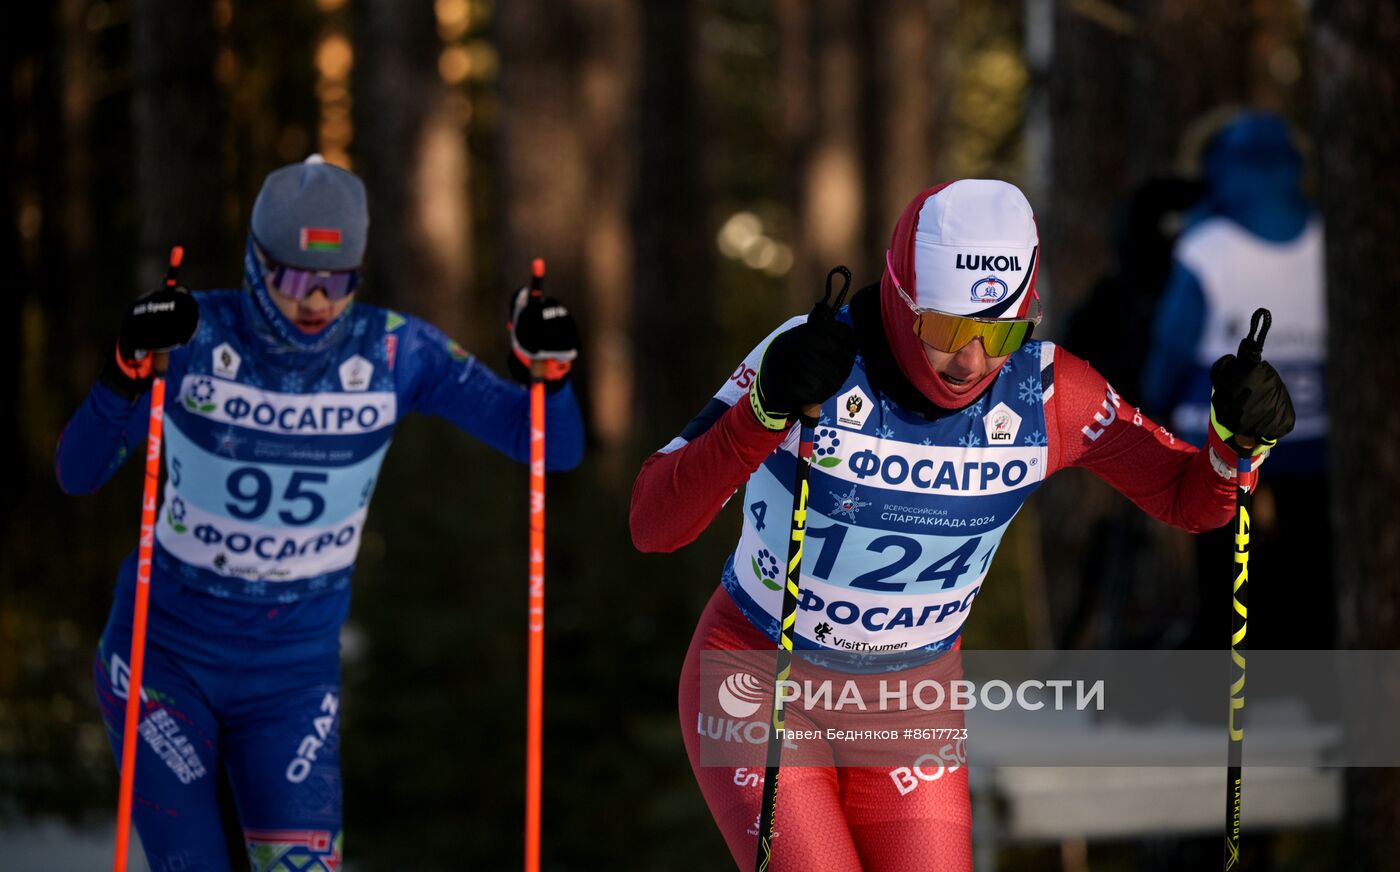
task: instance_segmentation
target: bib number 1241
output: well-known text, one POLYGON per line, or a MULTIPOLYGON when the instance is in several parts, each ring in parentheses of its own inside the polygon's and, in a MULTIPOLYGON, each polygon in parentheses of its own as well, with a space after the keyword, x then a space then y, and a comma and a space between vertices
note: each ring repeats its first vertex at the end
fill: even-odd
MULTIPOLYGON (((913 582, 886 580, 905 572, 924 556, 924 549, 919 540, 906 536, 890 534, 876 537, 866 545, 866 551, 879 554, 894 553, 894 560, 859 575, 849 583, 852 588, 883 592, 904 592, 910 583, 940 582, 942 591, 955 587, 962 576, 972 569, 972 561, 982 540, 980 535, 963 540, 953 551, 938 556, 921 570, 913 582)), ((824 527, 807 527, 806 537, 818 543, 818 554, 811 571, 813 576, 825 580, 829 579, 846 538, 848 527, 839 523, 824 527)), ((981 559, 981 571, 985 573, 994 549, 990 547, 981 559)))

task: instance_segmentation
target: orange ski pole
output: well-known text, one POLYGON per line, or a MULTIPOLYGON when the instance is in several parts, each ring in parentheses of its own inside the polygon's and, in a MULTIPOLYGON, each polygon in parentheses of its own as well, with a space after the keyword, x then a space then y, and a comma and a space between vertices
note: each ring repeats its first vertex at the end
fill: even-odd
MULTIPOLYGON (((137 744, 136 740, 139 717, 150 579, 162 444, 166 354, 153 353, 152 368, 154 375, 152 379, 139 542, 135 602, 123 736, 114 864, 114 872, 125 872, 127 867, 137 744)), ((183 258, 183 247, 177 245, 171 249, 169 265, 164 281, 166 287, 174 288, 179 267, 183 258)))
MULTIPOLYGON (((531 365, 530 408, 530 457, 528 633, 526 819, 525 872, 538 872, 540 867, 542 770, 542 722, 543 708, 545 495, 545 404, 543 364, 537 361, 531 365)), ((545 265, 543 259, 537 258, 532 261, 531 296, 541 297, 545 265)))

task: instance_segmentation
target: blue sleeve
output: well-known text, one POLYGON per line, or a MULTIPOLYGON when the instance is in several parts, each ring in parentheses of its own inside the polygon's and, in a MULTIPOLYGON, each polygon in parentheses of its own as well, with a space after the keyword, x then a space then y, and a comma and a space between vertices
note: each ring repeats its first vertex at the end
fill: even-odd
POLYGON ((1204 293, 1196 277, 1179 262, 1175 261, 1153 323, 1151 346, 1144 364, 1142 391, 1144 407, 1156 415, 1170 412, 1180 399, 1195 358, 1196 350, 1204 329, 1206 314, 1204 293))
POLYGON ((60 435, 55 455, 55 472, 60 488, 67 494, 85 494, 94 492, 111 477, 135 449, 139 453, 147 433, 151 394, 146 393, 133 403, 120 396, 99 381, 91 390, 60 435))
MULTIPOLYGON (((493 448, 518 461, 529 461, 529 390, 523 386, 500 377, 432 326, 412 318, 406 351, 400 358, 405 368, 400 377, 407 408, 446 419, 493 448)), ((553 471, 571 470, 581 462, 583 450, 583 427, 579 407, 571 386, 567 385, 546 396, 546 469, 553 471)))

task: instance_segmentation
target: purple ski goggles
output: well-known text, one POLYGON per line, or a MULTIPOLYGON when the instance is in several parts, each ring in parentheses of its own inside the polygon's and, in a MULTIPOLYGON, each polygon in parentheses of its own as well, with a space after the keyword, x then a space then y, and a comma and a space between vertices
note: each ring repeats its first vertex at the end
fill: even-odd
POLYGON ((269 263, 267 277, 269 289, 287 298, 298 301, 305 298, 318 288, 322 289, 330 302, 345 298, 355 291, 360 281, 360 271, 356 269, 340 271, 304 269, 285 265, 269 263))

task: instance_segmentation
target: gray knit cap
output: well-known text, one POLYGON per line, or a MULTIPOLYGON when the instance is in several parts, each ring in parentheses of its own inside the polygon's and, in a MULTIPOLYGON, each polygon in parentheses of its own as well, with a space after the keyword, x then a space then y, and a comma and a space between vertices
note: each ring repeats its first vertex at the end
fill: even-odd
POLYGON ((254 203, 251 221, 251 235, 274 263, 309 269, 342 270, 357 268, 363 263, 369 221, 364 183, 351 172, 326 163, 320 154, 312 154, 304 162, 281 167, 268 175, 254 203))

